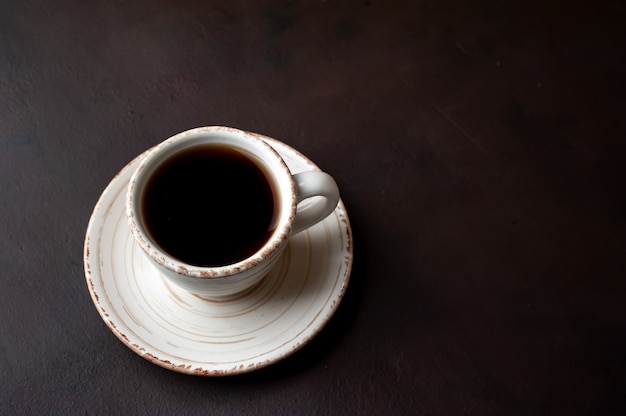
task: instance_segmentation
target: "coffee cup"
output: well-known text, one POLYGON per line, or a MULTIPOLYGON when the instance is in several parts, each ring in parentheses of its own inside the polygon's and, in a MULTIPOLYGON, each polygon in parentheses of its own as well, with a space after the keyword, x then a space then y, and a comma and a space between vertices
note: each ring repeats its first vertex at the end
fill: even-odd
POLYGON ((161 275, 178 286, 208 299, 223 299, 239 295, 258 284, 270 271, 286 247, 290 236, 311 227, 332 213, 339 202, 339 192, 333 177, 321 171, 309 171, 292 174, 282 158, 261 135, 227 127, 211 126, 192 129, 173 136, 151 149, 139 164, 129 183, 126 195, 126 213, 133 237, 161 275), (312 198, 309 203, 298 206, 301 201, 312 198))

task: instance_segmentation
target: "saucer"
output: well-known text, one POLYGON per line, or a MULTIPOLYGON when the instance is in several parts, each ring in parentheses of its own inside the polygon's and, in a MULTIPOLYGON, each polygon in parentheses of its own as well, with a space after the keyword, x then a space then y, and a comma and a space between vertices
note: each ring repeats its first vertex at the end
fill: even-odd
MULTIPOLYGON (((292 354, 314 337, 329 320, 339 305, 348 284, 352 263, 352 234, 344 204, 341 200, 333 214, 314 226, 291 237, 285 252, 267 277, 250 291, 231 300, 219 301, 208 300, 173 285, 158 273, 132 237, 125 213, 125 192, 132 173, 146 152, 127 165, 113 178, 100 197, 89 220, 84 247, 85 276, 92 299, 104 322, 123 343, 140 356, 162 367, 186 374, 216 376, 244 373, 270 365, 292 354)), ((291 147, 274 139, 265 140, 281 154, 293 174, 308 170, 319 170, 311 161, 291 147)))

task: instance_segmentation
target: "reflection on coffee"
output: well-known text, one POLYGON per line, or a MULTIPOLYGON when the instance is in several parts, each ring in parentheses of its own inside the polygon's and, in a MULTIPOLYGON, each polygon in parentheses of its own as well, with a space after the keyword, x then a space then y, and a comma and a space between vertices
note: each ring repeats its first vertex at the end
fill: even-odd
POLYGON ((253 160, 238 150, 222 145, 208 144, 181 151, 162 164, 149 179, 142 197, 142 213, 147 231, 155 243, 164 251, 180 261, 197 266, 221 266, 235 263, 248 257, 260 249, 269 239, 276 226, 278 215, 277 193, 261 167, 253 160))

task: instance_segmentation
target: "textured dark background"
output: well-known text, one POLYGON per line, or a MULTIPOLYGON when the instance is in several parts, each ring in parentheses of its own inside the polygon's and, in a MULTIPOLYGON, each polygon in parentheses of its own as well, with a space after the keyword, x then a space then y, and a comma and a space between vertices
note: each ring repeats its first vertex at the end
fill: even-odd
POLYGON ((16 1, 0 1, 0 414, 212 414, 583 415, 626 414, 626 129, 624 125, 626 9, 622 1, 583 2, 422 0, 414 1, 16 1), (98 196, 117 171, 143 150, 184 129, 212 124, 229 125, 278 138, 303 152, 337 179, 354 229, 355 263, 347 296, 333 319, 317 338, 289 359, 253 374, 219 379, 198 378, 171 372, 143 360, 120 343, 102 322, 89 297, 82 268, 82 248, 87 222, 98 196))

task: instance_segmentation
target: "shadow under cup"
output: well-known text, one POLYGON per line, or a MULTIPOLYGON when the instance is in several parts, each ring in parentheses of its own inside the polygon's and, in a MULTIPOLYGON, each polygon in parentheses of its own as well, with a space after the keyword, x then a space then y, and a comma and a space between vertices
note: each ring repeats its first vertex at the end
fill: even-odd
POLYGON ((290 171, 278 153, 258 135, 225 127, 204 127, 181 133, 166 140, 151 150, 132 176, 127 193, 126 206, 127 215, 133 236, 144 252, 163 275, 179 286, 207 298, 222 299, 236 295, 257 284, 270 270, 286 246, 295 216, 297 200, 296 187, 290 171))

